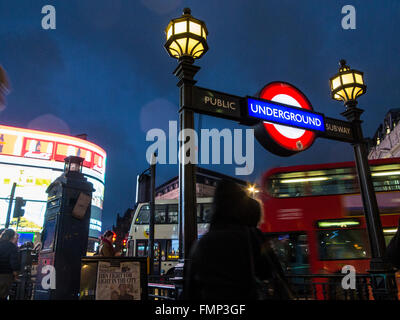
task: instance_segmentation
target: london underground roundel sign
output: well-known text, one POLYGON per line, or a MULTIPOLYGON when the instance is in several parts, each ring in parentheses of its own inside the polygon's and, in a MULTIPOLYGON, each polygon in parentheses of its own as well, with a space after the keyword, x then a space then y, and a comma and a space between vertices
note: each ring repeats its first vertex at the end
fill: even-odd
MULTIPOLYGON (((315 133, 313 131, 295 128, 269 122, 262 122, 255 127, 255 136, 259 143, 271 152, 281 156, 289 156, 308 149, 313 143, 316 137, 315 133)), ((313 110, 311 103, 301 91, 289 83, 281 82, 273 82, 266 85, 261 91, 259 95, 259 98, 276 102, 308 110, 313 110)))

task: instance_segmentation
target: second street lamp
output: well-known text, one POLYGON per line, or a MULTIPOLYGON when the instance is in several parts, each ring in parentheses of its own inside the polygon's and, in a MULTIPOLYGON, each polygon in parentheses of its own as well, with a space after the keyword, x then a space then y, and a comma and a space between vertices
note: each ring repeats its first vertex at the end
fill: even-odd
MULTIPOLYGON (((205 23, 191 16, 191 12, 189 8, 185 8, 182 17, 171 20, 165 30, 166 36, 165 48, 171 57, 178 59, 179 64, 173 73, 178 79, 177 85, 180 90, 180 108, 179 112, 180 120, 180 131, 185 133, 185 129, 194 129, 194 113, 191 109, 192 99, 192 89, 196 82, 194 79, 195 74, 199 71, 200 67, 193 65, 194 61, 204 55, 208 49, 206 38, 208 33, 205 23)), ((190 160, 194 158, 194 141, 180 141, 179 168, 179 188, 180 192, 179 201, 179 254, 180 258, 187 259, 191 247, 198 237, 197 230, 196 197, 196 177, 195 173, 196 169, 195 164, 190 160), (189 144, 189 148, 185 148, 185 144, 189 144)))
POLYGON ((330 79, 331 87, 332 98, 339 101, 344 101, 346 107, 356 106, 357 102, 356 99, 362 95, 366 92, 366 86, 363 79, 363 73, 359 71, 349 68, 346 64, 346 60, 340 60, 340 66, 339 73, 330 79))
POLYGON ((339 72, 334 76, 330 80, 332 98, 344 102, 346 109, 342 114, 352 125, 354 140, 353 146, 354 150, 356 166, 362 199, 371 250, 371 255, 370 272, 373 277, 373 281, 372 286, 375 299, 397 299, 397 291, 396 280, 392 268, 385 263, 385 242, 383 234, 380 216, 368 161, 368 152, 367 143, 363 136, 360 117, 364 110, 357 108, 357 98, 366 92, 366 86, 363 79, 363 73, 359 71, 351 69, 347 66, 345 60, 341 60, 339 72))

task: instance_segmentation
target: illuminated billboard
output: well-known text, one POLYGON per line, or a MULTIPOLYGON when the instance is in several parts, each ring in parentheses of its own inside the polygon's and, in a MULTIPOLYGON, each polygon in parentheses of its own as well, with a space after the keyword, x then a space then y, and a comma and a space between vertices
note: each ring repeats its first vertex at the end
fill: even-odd
MULTIPOLYGON (((24 215, 20 220, 17 231, 24 232, 41 232, 43 224, 47 201, 46 189, 55 179, 61 175, 64 169, 64 159, 69 156, 79 156, 84 158, 82 172, 95 189, 93 193, 89 236, 97 238, 101 232, 101 221, 104 197, 106 154, 104 150, 95 144, 79 138, 65 135, 34 130, 18 128, 0 125, 0 227, 4 227, 6 220, 12 186, 15 181, 17 185, 14 197, 22 197, 26 202, 24 215)), ((11 223, 10 227, 16 229, 16 218, 11 223)))

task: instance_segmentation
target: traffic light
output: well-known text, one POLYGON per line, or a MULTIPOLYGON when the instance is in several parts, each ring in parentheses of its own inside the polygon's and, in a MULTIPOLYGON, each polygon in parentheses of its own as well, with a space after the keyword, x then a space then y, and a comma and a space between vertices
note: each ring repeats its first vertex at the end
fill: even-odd
POLYGON ((150 191, 151 177, 149 174, 143 173, 142 174, 137 176, 136 197, 136 202, 138 203, 149 202, 150 200, 150 191))
POLYGON ((25 212, 24 208, 23 208, 26 204, 26 200, 22 200, 24 199, 21 197, 16 197, 15 202, 14 210, 13 214, 13 218, 23 217, 25 212))

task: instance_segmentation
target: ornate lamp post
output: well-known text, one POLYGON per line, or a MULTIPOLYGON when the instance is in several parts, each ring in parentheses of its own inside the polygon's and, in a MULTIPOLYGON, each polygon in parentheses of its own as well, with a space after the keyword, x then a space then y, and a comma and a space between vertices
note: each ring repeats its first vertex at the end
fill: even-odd
POLYGON ((343 101, 346 109, 342 114, 352 125, 354 140, 353 146, 355 155, 356 166, 364 209, 371 251, 371 255, 370 272, 373 276, 373 289, 375 299, 397 299, 397 289, 395 277, 392 268, 384 261, 385 249, 386 249, 378 207, 368 162, 368 152, 367 143, 363 136, 360 117, 364 110, 357 108, 357 98, 366 92, 366 86, 363 79, 363 73, 347 66, 345 60, 341 60, 339 72, 330 79, 331 92, 333 100, 343 101))
MULTIPOLYGON (((178 59, 178 66, 173 73, 178 79, 177 85, 180 90, 180 130, 190 129, 194 129, 194 113, 191 109, 192 95, 192 89, 195 83, 194 76, 199 71, 200 67, 193 65, 194 61, 202 57, 208 51, 208 45, 206 40, 208 33, 205 23, 191 16, 191 9, 185 8, 181 17, 176 19, 171 20, 165 30, 166 36, 165 48, 171 57, 178 59)), ((194 151, 194 141, 180 141, 179 168, 179 187, 180 191, 179 204, 179 252, 180 258, 187 259, 191 246, 197 238, 196 187, 195 164, 191 162, 194 151), (186 153, 183 145, 190 143, 190 148, 186 153)))

